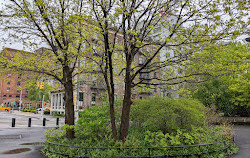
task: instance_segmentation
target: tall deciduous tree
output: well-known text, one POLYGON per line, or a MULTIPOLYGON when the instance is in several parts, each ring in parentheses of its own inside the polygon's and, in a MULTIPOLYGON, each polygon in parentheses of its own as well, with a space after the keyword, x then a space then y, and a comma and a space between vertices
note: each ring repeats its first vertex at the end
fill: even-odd
POLYGON ((199 86, 199 90, 196 94, 197 97, 202 100, 205 105, 210 105, 215 104, 221 110, 228 114, 233 112, 232 108, 238 108, 234 106, 250 107, 249 96, 249 87, 250 82, 249 77, 249 72, 250 67, 249 63, 250 59, 250 49, 249 44, 233 43, 229 43, 229 45, 213 45, 198 53, 195 53, 188 64, 189 70, 196 73, 205 73, 210 75, 206 78, 209 82, 199 86), (199 92, 204 91, 201 93, 199 92))
MULTIPOLYGON (((16 53, 14 58, 9 61, 2 62, 2 66, 12 69, 23 71, 27 71, 45 74, 52 77, 63 85, 65 92, 65 124, 74 125, 74 115, 73 92, 74 77, 76 73, 77 62, 83 48, 83 20, 82 15, 83 5, 83 1, 79 0, 10 0, 5 2, 5 6, 1 6, 1 14, 3 18, 1 18, 1 28, 5 31, 9 33, 8 39, 14 39, 20 41, 30 46, 34 46, 42 44, 49 46, 49 50, 42 50, 32 53, 23 53, 25 52, 16 53)), ((74 129, 69 129, 66 133, 67 138, 74 138, 74 129)))
MULTIPOLYGON (((121 50, 125 58, 123 69, 125 73, 124 77, 125 87, 125 92, 123 102, 119 139, 124 141, 128 134, 131 103, 131 97, 133 86, 146 83, 137 79, 137 76, 145 70, 155 71, 165 67, 169 68, 173 65, 182 65, 183 62, 187 61, 192 54, 206 45, 214 41, 229 37, 235 37, 240 34, 249 29, 249 19, 244 18, 248 15, 249 3, 245 0, 235 0, 231 1, 221 0, 217 1, 213 0, 161 0, 105 0, 86 0, 89 6, 88 10, 89 14, 92 18, 92 23, 100 32, 103 42, 103 51, 102 58, 105 64, 102 66, 104 76, 109 92, 110 112, 114 139, 117 140, 117 134, 115 126, 114 113, 113 107, 114 101, 114 61, 116 37, 121 35, 123 46, 121 50), (151 53, 146 56, 146 60, 138 66, 135 65, 134 58, 148 49, 149 48, 151 53), (176 48, 176 52, 172 50, 172 55, 168 57, 169 49, 174 50, 176 48)), ((186 76, 179 75, 172 77, 170 73, 161 83, 171 83, 187 82, 186 76)), ((189 77, 194 74, 188 74, 189 77)))

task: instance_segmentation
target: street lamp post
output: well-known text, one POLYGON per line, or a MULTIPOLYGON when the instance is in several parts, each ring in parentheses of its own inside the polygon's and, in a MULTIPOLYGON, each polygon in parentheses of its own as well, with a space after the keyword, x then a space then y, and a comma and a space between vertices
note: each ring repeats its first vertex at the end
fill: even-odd
POLYGON ((22 89, 20 95, 20 99, 19 112, 21 110, 22 102, 22 89))
POLYGON ((43 94, 42 103, 42 108, 41 113, 41 117, 43 120, 44 108, 44 96, 43 94))

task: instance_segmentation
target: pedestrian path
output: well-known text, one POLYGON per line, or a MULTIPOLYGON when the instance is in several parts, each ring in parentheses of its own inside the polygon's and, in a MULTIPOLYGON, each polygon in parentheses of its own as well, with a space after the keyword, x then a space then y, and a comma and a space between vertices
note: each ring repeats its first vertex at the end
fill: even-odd
POLYGON ((235 142, 239 147, 239 152, 236 154, 231 156, 230 158, 250 158, 250 125, 236 125, 234 126, 235 136, 235 142))
MULTIPOLYGON (((12 120, 14 117, 15 121, 15 127, 13 128, 23 128, 28 127, 28 121, 30 117, 31 119, 31 127, 43 127, 43 118, 46 118, 45 126, 48 127, 56 127, 57 125, 57 117, 52 116, 48 115, 43 115, 43 117, 42 118, 41 114, 37 114, 26 112, 15 111, 12 113, 4 112, 0 112, 0 125, 1 123, 0 129, 3 128, 7 128, 12 127, 12 120)), ((63 117, 60 117, 59 120, 59 126, 60 126, 64 125, 64 121, 65 122, 63 117)))
MULTIPOLYGON (((0 158, 44 158, 40 151, 41 147, 42 147, 41 143, 45 142, 46 139, 44 135, 45 131, 54 127, 56 127, 56 117, 51 116, 47 115, 44 115, 44 118, 46 118, 46 125, 47 126, 43 127, 43 119, 40 114, 34 114, 32 113, 15 111, 12 113, 1 111, 0 114, 0 158), (16 118, 15 127, 11 127, 12 123, 12 118, 16 118), (31 127, 28 127, 28 119, 31 118, 31 127), (11 154, 14 152, 21 152, 19 153, 11 154)), ((64 119, 62 116, 59 121, 61 127, 64 123, 64 119)))

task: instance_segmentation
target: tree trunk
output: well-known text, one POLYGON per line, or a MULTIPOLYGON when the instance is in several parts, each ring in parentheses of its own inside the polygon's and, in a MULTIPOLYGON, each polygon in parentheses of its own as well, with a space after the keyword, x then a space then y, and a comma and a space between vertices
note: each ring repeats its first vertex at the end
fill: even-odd
POLYGON ((128 135, 129 125, 130 114, 131 102, 132 104, 131 97, 131 83, 126 83, 125 87, 125 91, 123 103, 122 114, 121 120, 120 133, 120 137, 119 139, 123 141, 123 143, 128 135))
POLYGON ((132 88, 131 87, 132 85, 130 73, 131 73, 131 58, 129 55, 127 58, 126 70, 125 81, 125 89, 123 103, 122 113, 120 129, 120 138, 118 138, 124 142, 126 138, 128 135, 129 125, 130 113, 131 103, 132 105, 131 96, 131 92, 132 88))
MULTIPOLYGON (((64 85, 65 91, 65 124, 70 125, 74 125, 74 112, 73 95, 73 89, 72 76, 72 72, 71 74, 68 67, 67 67, 65 68, 64 69, 64 77, 65 81, 64 85)), ((74 129, 68 129, 66 132, 66 137, 69 139, 73 139, 75 137, 74 133, 74 129)))
POLYGON ((115 120, 114 104, 114 94, 110 94, 109 98, 110 110, 111 124, 112 132, 114 141, 117 141, 118 137, 117 139, 117 132, 115 120))

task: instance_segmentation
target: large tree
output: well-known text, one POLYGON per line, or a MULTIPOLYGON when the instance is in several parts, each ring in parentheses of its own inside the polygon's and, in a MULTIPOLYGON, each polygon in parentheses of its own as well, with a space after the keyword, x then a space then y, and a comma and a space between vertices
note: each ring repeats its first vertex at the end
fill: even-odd
MULTIPOLYGON (((94 58, 90 60, 101 61, 102 65, 100 65, 107 85, 110 105, 110 112, 114 139, 117 140, 117 135, 114 117, 114 79, 115 55, 117 50, 116 43, 116 38, 122 36, 122 48, 119 48, 121 53, 125 55, 124 64, 122 71, 124 72, 125 91, 122 108, 122 112, 119 139, 124 141, 128 134, 132 90, 135 85, 149 84, 144 80, 138 80, 138 74, 146 72, 152 72, 164 68, 173 72, 176 71, 170 66, 177 66, 181 67, 184 62, 188 61, 190 56, 195 52, 201 49, 205 45, 224 38, 233 38, 242 33, 246 32, 249 27, 249 22, 247 18, 249 7, 249 2, 245 0, 235 0, 229 1, 223 0, 219 1, 211 0, 158 0, 100 0, 87 0, 89 7, 85 14, 89 14, 92 18, 92 23, 97 29, 101 36, 103 47, 101 57, 102 61, 94 58), (142 54, 146 60, 138 66, 135 63, 135 57, 142 54), (149 55, 143 52, 148 52, 149 48, 149 55), (168 56, 171 51, 172 56, 168 56)), ((175 84, 189 81, 186 77, 200 74, 189 74, 186 76, 180 75, 172 76, 174 73, 167 73, 168 75, 163 79, 158 78, 162 84, 175 84)))
POLYGON ((248 71, 250 67, 249 63, 250 59, 250 49, 249 44, 234 43, 230 43, 227 45, 221 45, 217 44, 206 48, 202 52, 196 53, 194 55, 190 60, 188 68, 192 73, 201 72, 199 73, 209 74, 209 76, 199 76, 198 75, 199 79, 208 80, 209 82, 199 85, 198 86, 199 89, 195 92, 195 96, 199 99, 206 105, 216 105, 220 111, 221 110, 227 114, 232 114, 238 112, 234 109, 236 109, 240 106, 247 108, 250 106, 249 97, 250 80, 248 71))
MULTIPOLYGON (((74 77, 77 73, 76 71, 79 58, 82 54, 83 46, 83 32, 84 28, 82 15, 83 5, 83 1, 79 0, 70 0, 72 1, 64 0, 10 0, 5 2, 4 6, 1 6, 1 27, 2 31, 8 32, 8 40, 20 41, 29 46, 45 45, 50 49, 41 49, 38 51, 31 53, 20 52, 15 54, 14 58, 5 61, 2 55, 1 65, 6 68, 37 73, 45 74, 52 77, 63 85, 65 92, 65 124, 74 125, 74 114, 73 93, 74 77)), ((74 138, 74 129, 69 129, 66 133, 67 138, 74 138)), ((6 52, 4 56, 9 55, 6 52)))

